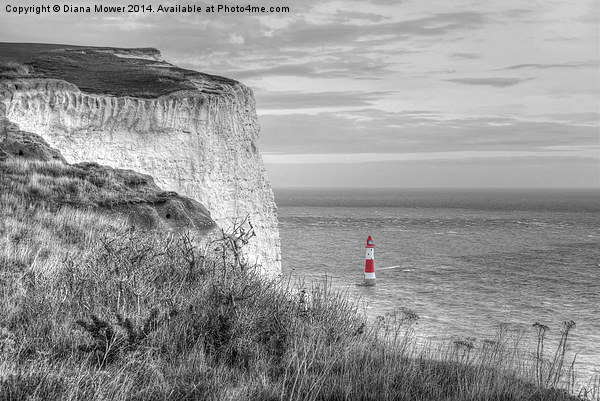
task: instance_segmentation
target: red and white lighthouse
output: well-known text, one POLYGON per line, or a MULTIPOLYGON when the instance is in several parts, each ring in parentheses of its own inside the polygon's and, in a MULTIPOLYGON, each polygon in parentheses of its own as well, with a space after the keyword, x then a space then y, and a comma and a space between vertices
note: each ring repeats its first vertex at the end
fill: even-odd
POLYGON ((366 258, 364 278, 365 279, 364 284, 366 286, 374 286, 376 283, 376 279, 374 265, 374 243, 372 237, 368 236, 367 240, 366 251, 366 258))

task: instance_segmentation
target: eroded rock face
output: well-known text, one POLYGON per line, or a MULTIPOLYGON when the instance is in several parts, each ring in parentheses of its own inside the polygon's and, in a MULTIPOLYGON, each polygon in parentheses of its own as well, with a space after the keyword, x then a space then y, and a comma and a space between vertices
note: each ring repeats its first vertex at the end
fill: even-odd
POLYGON ((151 175, 162 189, 176 192, 195 199, 206 207, 218 226, 226 230, 247 218, 257 234, 245 248, 249 261, 261 264, 266 274, 280 273, 280 248, 274 197, 256 143, 259 131, 253 95, 250 89, 235 81, 185 71, 185 78, 196 89, 183 90, 153 98, 146 98, 88 93, 84 93, 75 85, 60 79, 20 76, 0 80, 0 116, 20 125, 22 129, 40 134, 50 145, 59 149, 69 163, 91 161, 117 168, 125 168, 151 175))
POLYGON ((52 148, 39 136, 29 132, 21 131, 18 125, 9 121, 5 118, 0 118, 0 160, 4 160, 10 157, 21 157, 27 159, 46 161, 57 160, 62 162, 66 162, 62 155, 56 150, 52 148))

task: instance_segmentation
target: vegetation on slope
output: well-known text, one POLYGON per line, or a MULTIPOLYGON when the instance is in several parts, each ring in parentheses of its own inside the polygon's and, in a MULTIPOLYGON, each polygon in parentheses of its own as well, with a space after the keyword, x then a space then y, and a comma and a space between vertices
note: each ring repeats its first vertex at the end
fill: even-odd
MULTIPOLYGON (((93 208, 98 213, 117 215, 128 218, 132 224, 146 228, 182 229, 190 225, 197 230, 206 231, 213 229, 214 225, 209 213, 202 205, 195 201, 172 192, 162 191, 154 182, 152 177, 129 170, 115 169, 93 163, 82 163, 71 165, 65 162, 60 152, 50 147, 42 138, 35 134, 18 130, 17 126, 0 118, 0 166, 0 187, 7 206, 16 212, 24 200, 37 206, 33 209, 49 212, 64 210, 66 205, 76 208, 93 208)), ((7 215, 14 216, 14 212, 7 215)))
MULTIPOLYGON (((53 161, 17 160, 10 158, 0 162, 0 399, 105 400, 565 400, 575 399, 558 386, 564 386, 568 367, 560 350, 550 358, 540 349, 535 360, 521 353, 507 332, 495 339, 478 342, 468 339, 444 346, 417 346, 412 330, 418 317, 408 311, 369 322, 345 294, 333 290, 327 283, 302 286, 280 279, 266 280, 244 261, 239 248, 254 234, 238 226, 231 232, 199 242, 189 233, 178 234, 136 229, 90 205, 132 196, 135 186, 118 184, 106 169, 91 174, 104 185, 87 184, 92 190, 70 190, 80 168, 53 161)), ((586 398, 598 400, 598 394, 589 392, 586 398)), ((546 330, 539 326, 542 344, 546 330)))
POLYGON ((225 78, 182 69, 162 61, 137 57, 145 53, 152 57, 158 58, 161 54, 155 49, 125 49, 44 44, 10 43, 0 43, 0 79, 20 79, 51 78, 63 80, 73 84, 86 93, 147 98, 153 98, 179 91, 196 89, 190 78, 201 78, 214 83, 216 88, 220 85, 232 85, 235 81, 225 78), (116 54, 123 55, 130 57, 120 57, 116 54))

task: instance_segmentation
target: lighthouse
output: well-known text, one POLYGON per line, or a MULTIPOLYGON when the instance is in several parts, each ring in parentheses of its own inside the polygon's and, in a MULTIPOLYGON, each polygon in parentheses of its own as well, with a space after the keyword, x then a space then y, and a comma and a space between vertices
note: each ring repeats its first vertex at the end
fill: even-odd
POLYGON ((368 236, 367 240, 366 251, 366 258, 364 278, 364 286, 372 286, 376 285, 376 279, 374 265, 374 243, 372 237, 368 236))

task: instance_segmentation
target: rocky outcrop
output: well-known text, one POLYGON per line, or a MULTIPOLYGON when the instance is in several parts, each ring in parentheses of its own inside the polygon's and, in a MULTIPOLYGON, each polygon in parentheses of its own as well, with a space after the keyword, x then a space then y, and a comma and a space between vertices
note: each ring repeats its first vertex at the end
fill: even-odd
POLYGON ((60 152, 52 148, 38 135, 28 132, 20 130, 18 125, 11 122, 5 118, 0 118, 0 160, 5 160, 12 157, 18 157, 28 159, 44 161, 59 160, 57 161, 66 162, 60 152))
MULTIPOLYGON (((27 68, 11 68, 21 72, 0 80, 0 117, 4 116, 25 130, 40 134, 51 145, 59 150, 70 163, 90 161, 115 167, 131 169, 151 175, 162 189, 176 192, 192 198, 205 205, 218 226, 227 231, 244 220, 255 228, 256 235, 245 248, 248 260, 261 264, 265 273, 274 274, 280 272, 279 237, 274 199, 257 146, 259 128, 253 95, 250 89, 235 81, 179 69, 164 62, 131 58, 124 59, 112 54, 91 49, 64 50, 58 49, 42 55, 16 58, 16 63, 27 68), (35 66, 52 64, 58 51, 62 60, 72 52, 75 64, 87 55, 108 60, 103 69, 117 75, 119 68, 128 71, 133 68, 156 80, 167 77, 179 83, 176 91, 164 95, 164 88, 153 94, 152 82, 148 83, 148 97, 129 96, 126 82, 119 82, 117 76, 104 77, 98 72, 97 92, 85 91, 66 79, 76 75, 72 63, 62 80, 58 66, 44 78, 35 66)), ((145 88, 136 80, 133 93, 139 94, 145 88)), ((151 56, 157 60, 155 50, 151 56)))
POLYGON ((110 177, 110 185, 121 189, 120 194, 115 198, 102 199, 101 195, 95 203, 100 211, 120 217, 125 216, 130 224, 141 229, 158 230, 167 230, 181 232, 191 229, 192 234, 207 234, 215 228, 215 224, 208 211, 203 205, 196 201, 172 191, 164 191, 159 188, 152 177, 132 170, 115 169, 95 163, 84 162, 75 164, 71 166, 76 172, 77 176, 82 177, 93 186, 100 184, 100 193, 102 190, 104 177, 110 177))

